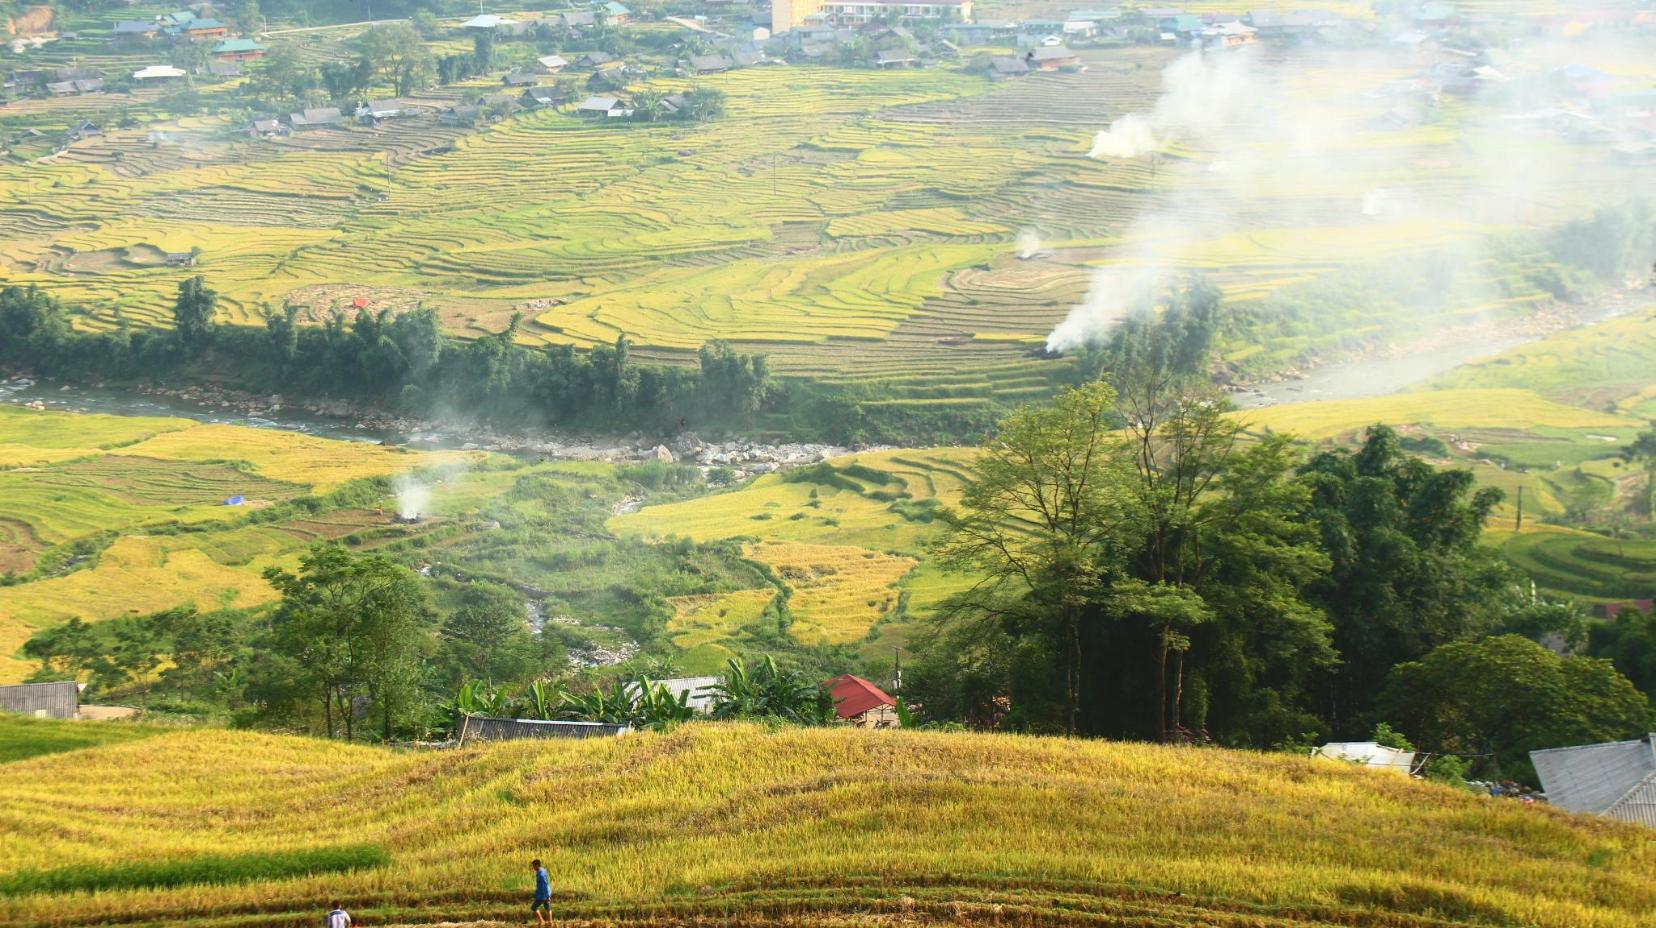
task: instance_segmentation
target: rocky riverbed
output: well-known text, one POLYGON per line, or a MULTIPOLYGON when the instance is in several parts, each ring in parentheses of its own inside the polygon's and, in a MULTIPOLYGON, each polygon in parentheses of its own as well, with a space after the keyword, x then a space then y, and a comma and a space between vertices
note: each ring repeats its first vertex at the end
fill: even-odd
POLYGON ((340 439, 378 442, 439 450, 483 450, 555 460, 575 460, 632 463, 655 461, 691 464, 709 470, 728 467, 734 479, 812 463, 864 449, 817 443, 768 443, 743 440, 705 441, 693 433, 684 433, 664 443, 640 435, 616 436, 577 435, 546 430, 507 431, 477 424, 400 416, 338 400, 320 399, 296 400, 277 394, 253 394, 210 386, 173 387, 145 385, 128 388, 40 383, 28 378, 16 377, 0 380, 0 402, 34 408, 121 415, 176 416, 205 421, 293 431, 340 439))

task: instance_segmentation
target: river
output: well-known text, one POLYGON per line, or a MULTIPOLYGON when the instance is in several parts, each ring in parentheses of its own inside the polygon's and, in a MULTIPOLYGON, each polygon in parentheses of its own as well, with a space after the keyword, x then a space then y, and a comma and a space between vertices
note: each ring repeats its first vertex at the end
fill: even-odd
MULTIPOLYGON (((513 434, 410 420, 395 420, 400 427, 385 427, 383 418, 366 421, 311 413, 294 405, 247 415, 225 400, 210 398, 195 400, 109 387, 39 383, 23 378, 0 380, 0 403, 109 415, 178 417, 207 422, 286 430, 335 439, 394 444, 433 450, 485 449, 553 458, 588 460, 635 460, 655 453, 652 444, 618 438, 582 440, 552 433, 513 434)), ((1329 362, 1282 381, 1240 387, 1231 395, 1238 408, 1252 408, 1297 402, 1383 396, 1408 390, 1463 364, 1481 360, 1567 329, 1578 328, 1630 312, 1650 299, 1646 293, 1621 293, 1590 304, 1538 315, 1502 328, 1488 324, 1443 332, 1429 340, 1381 355, 1329 362)), ((853 450, 807 443, 773 445, 731 442, 681 451, 680 459, 756 471, 811 462, 853 450)))

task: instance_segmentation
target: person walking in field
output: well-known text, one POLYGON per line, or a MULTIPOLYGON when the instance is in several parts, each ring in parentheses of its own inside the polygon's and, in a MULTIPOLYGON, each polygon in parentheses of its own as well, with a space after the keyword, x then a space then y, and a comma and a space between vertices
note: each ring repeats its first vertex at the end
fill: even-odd
POLYGON ((336 900, 333 904, 333 909, 328 915, 326 921, 326 928, 352 928, 354 923, 352 918, 336 900))
POLYGON ((541 860, 536 859, 531 862, 535 880, 534 896, 531 910, 540 924, 550 924, 550 901, 551 895, 549 874, 543 866, 541 860))

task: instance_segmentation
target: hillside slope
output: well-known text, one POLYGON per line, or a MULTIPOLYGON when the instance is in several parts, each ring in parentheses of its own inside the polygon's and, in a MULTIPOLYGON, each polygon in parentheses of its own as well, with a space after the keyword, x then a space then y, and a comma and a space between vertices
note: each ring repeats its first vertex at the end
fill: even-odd
POLYGON ((559 918, 606 924, 681 924, 692 921, 806 925, 851 922, 1140 925, 1458 925, 1635 926, 1656 909, 1656 839, 1639 829, 1491 800, 1361 770, 1277 755, 1016 737, 694 725, 667 734, 588 742, 508 744, 459 752, 401 754, 282 736, 193 731, 0 765, 0 886, 0 925, 308 925, 337 897, 376 925, 525 919, 530 856, 544 858, 553 876, 559 918), (122 881, 204 855, 234 862, 309 849, 338 849, 346 857, 367 846, 366 868, 348 872, 164 889, 122 888, 122 881), (116 889, 95 893, 15 890, 52 875, 116 889))

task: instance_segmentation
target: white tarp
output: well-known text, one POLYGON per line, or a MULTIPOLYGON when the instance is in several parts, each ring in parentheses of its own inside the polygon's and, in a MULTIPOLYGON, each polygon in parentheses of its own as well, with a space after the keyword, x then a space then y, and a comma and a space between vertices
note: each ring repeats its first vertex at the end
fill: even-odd
POLYGON ((1412 772, 1415 756, 1414 752, 1399 750, 1370 742, 1328 743, 1314 750, 1313 756, 1392 771, 1407 775, 1412 772))

